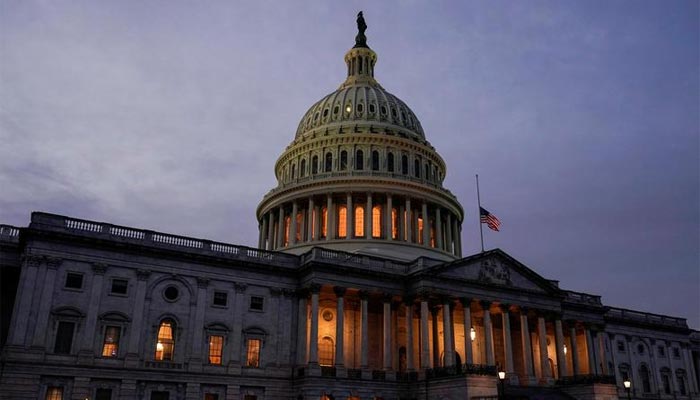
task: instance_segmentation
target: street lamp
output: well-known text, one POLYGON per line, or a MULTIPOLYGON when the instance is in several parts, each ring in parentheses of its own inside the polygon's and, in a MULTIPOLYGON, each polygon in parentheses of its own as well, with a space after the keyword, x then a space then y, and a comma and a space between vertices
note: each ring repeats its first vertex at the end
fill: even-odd
POLYGON ((567 351, 568 351, 566 344, 564 344, 563 347, 563 351, 564 355, 567 355, 567 351))
POLYGON ((476 332, 474 328, 475 327, 471 327, 470 332, 470 337, 472 341, 474 341, 476 337, 476 332))
POLYGON ((504 384, 506 373, 507 372, 501 371, 498 372, 498 376, 500 383, 500 392, 499 399, 505 399, 505 388, 504 384))
POLYGON ((625 380, 623 383, 624 386, 627 393, 628 400, 632 399, 631 398, 630 387, 631 389, 631 383, 629 380, 625 380))

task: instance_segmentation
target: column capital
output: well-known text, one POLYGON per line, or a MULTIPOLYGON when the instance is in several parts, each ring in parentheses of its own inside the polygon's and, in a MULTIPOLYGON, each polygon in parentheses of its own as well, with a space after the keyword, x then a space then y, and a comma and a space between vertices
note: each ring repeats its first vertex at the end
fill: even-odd
POLYGON ((492 303, 491 301, 484 300, 480 300, 479 303, 481 307, 484 311, 488 311, 492 303))
POLYGON ((197 284, 199 288, 205 288, 207 287, 209 283, 209 279, 207 278, 201 277, 197 277, 197 284))
POLYGON ((386 293, 382 293, 382 302, 385 303, 391 303, 393 298, 393 294, 384 292, 386 293))
POLYGON ((415 296, 409 295, 405 295, 407 296, 403 296, 402 300, 405 305, 407 306, 411 306, 413 305, 415 300, 415 296))
POLYGON ((472 304, 473 299, 468 297, 460 297, 459 300, 463 307, 471 307, 471 302, 472 304))
POLYGON ((141 269, 136 270, 137 278, 139 281, 143 281, 147 280, 151 273, 151 270, 141 269))
MULTIPOLYGON (((49 269, 56 269, 61 265, 63 260, 61 258, 53 257, 48 257, 48 255, 45 259, 46 264, 49 269)), ((106 269, 106 264, 105 267, 106 269)))
POLYGON ((243 283, 236 282, 234 285, 235 288, 238 293, 245 293, 245 292, 247 288, 247 284, 243 283))
POLYGON ((428 301, 430 297, 431 293, 428 289, 422 289, 416 293, 418 294, 418 295, 421 299, 421 301, 428 301))
POLYGON ((304 298, 304 299, 308 297, 309 296, 309 292, 307 288, 300 288, 294 291, 294 292, 298 299, 304 298))
POLYGON ((320 292, 322 285, 317 283, 313 283, 308 286, 308 290, 313 294, 317 294, 320 293, 320 292))
POLYGON ((453 300, 451 296, 447 295, 441 295, 440 298, 440 303, 444 305, 452 306, 453 300))
POLYGON ((499 308, 503 314, 508 313, 509 313, 511 305, 507 303, 503 303, 499 304, 499 308))
POLYGON ((343 297, 345 294, 347 290, 347 288, 339 286, 334 286, 333 290, 337 297, 343 297))
POLYGON ((31 267, 39 267, 42 261, 42 257, 34 255, 25 255, 22 257, 22 261, 26 266, 31 267))
POLYGON ((576 328, 577 320, 573 319, 565 319, 564 321, 570 329, 571 328, 576 328))
POLYGON ((362 290, 358 291, 358 297, 362 300, 368 300, 369 296, 369 291, 365 290, 362 290))
POLYGON ((270 286, 269 291, 272 297, 278 297, 282 294, 283 290, 283 289, 276 287, 271 287, 270 286))

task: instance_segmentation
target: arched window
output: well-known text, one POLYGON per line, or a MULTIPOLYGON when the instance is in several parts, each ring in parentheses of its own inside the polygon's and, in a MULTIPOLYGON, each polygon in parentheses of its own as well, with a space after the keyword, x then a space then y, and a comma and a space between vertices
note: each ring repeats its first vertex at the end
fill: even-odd
POLYGON ((338 208, 338 224, 337 222, 338 230, 338 238, 347 238, 347 228, 346 224, 347 220, 347 207, 341 204, 338 208))
POLYGON ((321 231, 321 238, 325 238, 327 234, 327 208, 324 206, 321 211, 320 227, 321 231))
POLYGON ((300 177, 302 177, 303 178, 306 174, 306 161, 304 158, 301 162, 300 167, 300 177))
POLYGON ((424 226, 422 217, 417 218, 417 233, 416 231, 417 237, 417 241, 419 244, 423 244, 423 232, 424 226))
POLYGON ((671 373, 669 369, 664 367, 661 371, 661 378, 662 382, 663 390, 665 394, 671 394, 671 385, 670 381, 671 373))
POLYGON ((392 223, 392 239, 397 239, 399 234, 398 229, 398 211, 396 208, 392 208, 392 217, 391 215, 392 223))
POLYGON ((327 152, 325 156, 325 162, 324 171, 326 172, 330 172, 332 169, 332 154, 331 152, 327 152))
POLYGON ((425 173, 424 177, 426 180, 430 180, 430 169, 429 164, 426 164, 425 167, 425 173))
POLYGON ((296 218, 296 241, 298 242, 302 241, 303 225, 303 214, 302 212, 298 212, 296 218))
POLYGON ((294 164, 292 164, 291 169, 291 178, 294 179, 296 178, 296 165, 294 164))
POLYGON ((402 156, 401 165, 401 170, 402 174, 407 175, 408 175, 408 157, 405 155, 402 156))
POLYGON ((390 172, 394 172, 394 156, 392 152, 388 152, 387 157, 387 171, 390 172))
POLYGON ((323 337, 318 344, 318 348, 319 364, 323 366, 334 366, 334 344, 333 340, 329 337, 323 337))
POLYGON ((364 162, 363 151, 361 150, 357 150, 356 152, 355 169, 358 170, 363 170, 364 162))
POLYGON ((312 159, 312 174, 317 174, 318 170, 318 156, 313 156, 312 159))
POLYGON ((343 171, 347 169, 347 161, 348 163, 347 151, 343 150, 340 154, 340 160, 339 169, 343 171))
POLYGON ((414 174, 416 178, 420 178, 420 172, 421 174, 420 165, 421 164, 419 159, 415 159, 417 160, 414 160, 414 174))
POLYGON ((681 395, 685 396, 686 394, 685 372, 686 371, 680 369, 676 371, 676 375, 678 389, 681 395))
POLYGON ((372 238, 381 238, 381 211, 382 207, 379 205, 375 205, 372 209, 372 238))
POLYGON ((379 170, 379 152, 375 150, 375 151, 372 152, 372 170, 375 171, 379 170))
POLYGON ((355 205, 355 226, 354 233, 356 237, 364 237, 364 206, 360 205, 355 205))
POLYGON ((155 356, 155 360, 162 361, 172 361, 173 357, 175 341, 175 322, 171 319, 165 319, 160 322, 157 337, 155 356))
POLYGON ((644 364, 643 363, 640 367, 639 371, 640 377, 642 381, 642 388, 644 393, 650 393, 651 391, 650 376, 649 371, 646 365, 644 364))
POLYGON ((358 66, 359 74, 362 74, 363 72, 363 57, 361 56, 358 57, 358 61, 359 65, 358 66))
POLYGON ((285 247, 289 245, 290 232, 291 218, 290 216, 285 216, 284 221, 284 235, 283 246, 285 247))

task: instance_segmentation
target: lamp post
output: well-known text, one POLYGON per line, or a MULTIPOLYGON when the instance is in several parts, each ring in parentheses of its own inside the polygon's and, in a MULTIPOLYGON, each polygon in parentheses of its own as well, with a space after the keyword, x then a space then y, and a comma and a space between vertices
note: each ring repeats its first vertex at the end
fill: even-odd
POLYGON ((501 400, 505 399, 505 388, 504 384, 506 373, 503 371, 499 371, 498 374, 499 382, 500 386, 499 397, 501 400))
POLYGON ((624 386, 627 393, 627 396, 628 400, 631 400, 631 392, 630 394, 631 383, 629 380, 625 380, 623 383, 624 386))

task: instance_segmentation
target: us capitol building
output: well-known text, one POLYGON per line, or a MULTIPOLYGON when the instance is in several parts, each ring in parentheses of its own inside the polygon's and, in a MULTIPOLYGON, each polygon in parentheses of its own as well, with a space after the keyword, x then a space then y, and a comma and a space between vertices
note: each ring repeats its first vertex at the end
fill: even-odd
POLYGON ((27 227, 0 226, 1 327, 0 392, 1 399, 295 400, 446 399, 698 399, 700 333, 689 329, 685 319, 605 306, 597 295, 565 290, 499 249, 463 256, 460 231, 465 212, 454 195, 443 186, 447 165, 428 141, 418 118, 406 103, 384 89, 375 78, 376 53, 367 46, 364 19, 359 15, 356 45, 345 54, 347 77, 338 89, 312 105, 302 117, 293 140, 274 164, 278 185, 265 196, 255 212, 259 223, 258 249, 34 211, 27 227))

